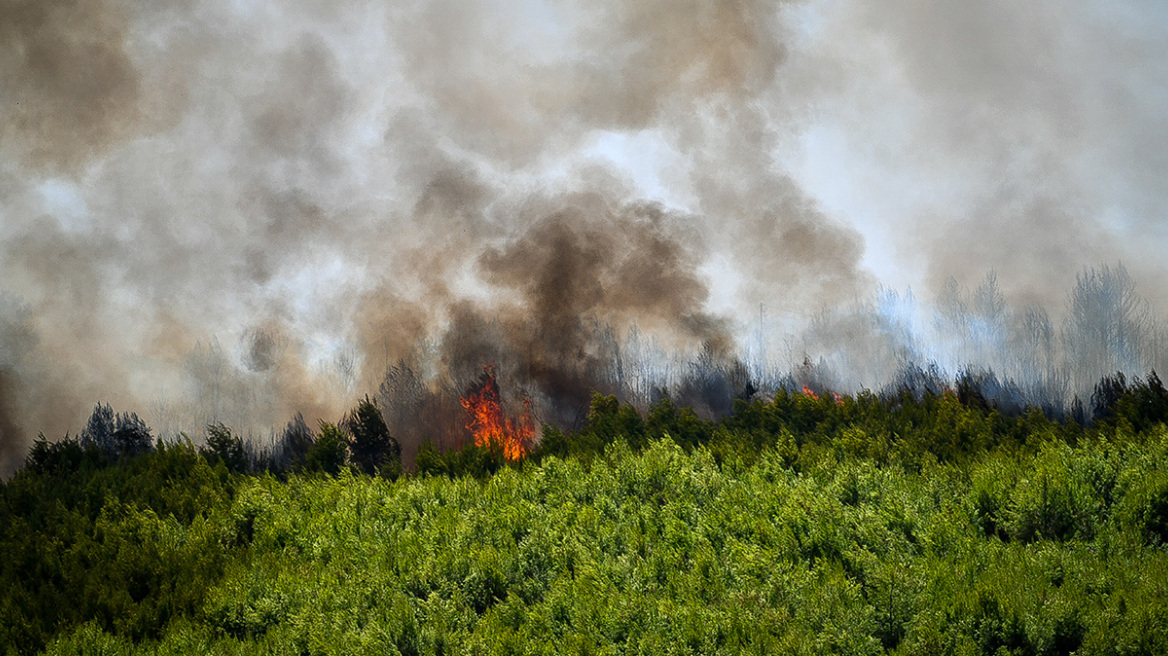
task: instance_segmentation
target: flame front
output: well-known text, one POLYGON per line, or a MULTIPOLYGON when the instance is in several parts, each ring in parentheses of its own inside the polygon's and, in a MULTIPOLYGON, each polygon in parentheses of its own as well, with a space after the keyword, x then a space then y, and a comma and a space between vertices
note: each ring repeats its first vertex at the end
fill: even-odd
POLYGON ((524 398, 524 410, 517 422, 506 416, 500 400, 500 394, 494 367, 487 365, 481 378, 459 401, 467 413, 466 427, 473 434, 476 445, 483 447, 501 447, 507 460, 517 460, 525 457, 530 450, 535 433, 534 422, 532 418, 530 399, 524 398))
MULTIPOLYGON (((802 394, 814 400, 819 400, 820 396, 813 391, 808 385, 802 385, 802 394)), ((841 395, 834 392, 830 392, 833 400, 837 405, 844 405, 844 399, 841 395)))

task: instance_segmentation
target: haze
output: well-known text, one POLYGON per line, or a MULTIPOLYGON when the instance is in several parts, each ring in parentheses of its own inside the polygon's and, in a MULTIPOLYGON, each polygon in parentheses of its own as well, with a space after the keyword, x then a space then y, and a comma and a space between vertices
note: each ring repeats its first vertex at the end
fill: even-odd
MULTIPOLYGON (((953 283, 972 291, 990 271, 1010 307, 1044 307, 1056 325, 1068 308, 1068 291, 1086 267, 1124 267, 1155 317, 1168 299, 1163 254, 1168 243, 1168 10, 1162 2, 845 0, 764 3, 747 0, 316 2, 0 0, 0 460, 9 472, 39 430, 54 438, 79 429, 98 400, 141 413, 160 434, 197 430, 210 419, 245 428, 280 425, 296 412, 333 419, 361 394, 376 391, 388 365, 430 350, 454 380, 476 375, 485 351, 522 347, 548 367, 529 374, 542 394, 576 394, 588 376, 561 376, 566 361, 591 363, 581 317, 646 330, 679 349, 704 347, 727 357, 748 347, 755 327, 782 330, 869 302, 883 285, 932 303, 953 283), (539 337, 480 339, 492 330, 511 336, 529 330, 534 320, 539 337)), ((870 336, 822 330, 790 349, 789 360, 870 336)))

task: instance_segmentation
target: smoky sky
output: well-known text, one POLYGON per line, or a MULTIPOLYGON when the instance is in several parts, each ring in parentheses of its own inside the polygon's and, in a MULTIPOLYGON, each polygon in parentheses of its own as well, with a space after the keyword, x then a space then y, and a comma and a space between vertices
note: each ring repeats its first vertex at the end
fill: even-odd
MULTIPOLYGON (((1066 286, 1083 266, 1121 261, 1155 304, 1168 300, 1159 256, 1168 238, 1162 215, 1168 162, 1166 12, 1156 3, 1055 2, 654 0, 581 2, 489 1, 239 3, 215 0, 161 2, 0 0, 0 435, 9 458, 40 430, 53 437, 78 428, 98 400, 149 416, 158 430, 192 429, 184 398, 212 399, 220 420, 279 425, 296 411, 329 418, 376 384, 386 364, 469 318, 513 329, 529 314, 540 329, 571 338, 581 317, 640 322, 684 343, 727 345, 758 310, 806 315, 868 297, 885 278, 926 298, 951 275, 970 287, 992 268, 1010 300, 1063 308, 1066 286), (235 414, 227 400, 248 398, 235 414)), ((526 347, 557 361, 572 352, 531 338, 526 347)))
MULTIPOLYGON (((885 260, 915 272, 917 285, 936 285, 952 274, 972 284, 989 268, 996 270, 1009 295, 1030 301, 1054 301, 1083 264, 1122 261, 1142 283, 1142 292, 1164 303, 1161 259, 1168 224, 1163 213, 1168 152, 1166 100, 1168 44, 1162 37, 1168 14, 1159 2, 1134 2, 1121 7, 1099 2, 972 3, 880 0, 862 3, 830 2, 808 13, 814 34, 791 69, 791 78, 821 119, 807 134, 818 150, 806 154, 821 172, 838 182, 839 206, 873 220, 862 230, 890 248, 885 260)), ((823 179, 812 186, 828 189, 823 179)))

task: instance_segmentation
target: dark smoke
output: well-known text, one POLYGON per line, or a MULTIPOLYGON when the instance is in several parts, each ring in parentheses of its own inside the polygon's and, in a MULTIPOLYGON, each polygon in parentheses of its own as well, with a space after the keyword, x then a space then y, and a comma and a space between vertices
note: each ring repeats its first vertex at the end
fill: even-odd
POLYGON ((701 253, 682 244, 683 226, 693 218, 673 216, 657 205, 639 204, 611 207, 595 198, 563 199, 562 207, 509 240, 480 254, 475 263, 483 280, 496 288, 490 303, 460 302, 450 306, 448 325, 433 336, 438 370, 424 377, 419 372, 432 365, 422 353, 391 367, 381 384, 381 396, 391 424, 409 445, 461 435, 461 426, 450 427, 447 417, 458 417, 458 396, 481 375, 483 365, 494 365, 514 406, 520 396, 534 400, 539 419, 560 425, 577 425, 586 412, 593 392, 632 397, 622 364, 627 358, 619 330, 636 322, 669 339, 672 348, 704 351, 711 362, 731 361, 733 341, 728 321, 705 312, 708 290, 697 273, 701 253))
POLYGON ((12 400, 16 398, 20 387, 20 382, 9 368, 2 368, 0 372, 0 461, 7 463, 18 462, 23 459, 24 455, 22 447, 26 442, 23 428, 16 423, 16 408, 11 406, 12 400))
POLYGON ((125 49, 130 17, 112 2, 79 0, 50 2, 7 0, 0 4, 0 70, 6 99, 0 113, 0 134, 26 165, 39 170, 74 172, 138 130, 147 117, 143 104, 141 76, 125 49))

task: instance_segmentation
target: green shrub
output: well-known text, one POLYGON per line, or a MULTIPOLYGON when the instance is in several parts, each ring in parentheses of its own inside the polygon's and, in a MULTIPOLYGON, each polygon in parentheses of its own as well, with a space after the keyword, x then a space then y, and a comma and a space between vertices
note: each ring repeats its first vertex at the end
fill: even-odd
POLYGON ((335 425, 321 420, 320 425, 320 430, 315 442, 310 448, 306 456, 305 467, 306 471, 335 475, 339 473, 346 463, 349 451, 349 440, 347 435, 335 425))
POLYGON ((1081 470, 1072 466, 1071 461, 1078 455, 1064 445, 1056 445, 1044 449, 1035 459, 1032 471, 1020 478, 1010 495, 1003 513, 1003 525, 1010 537, 1025 542, 1045 539, 1062 541, 1071 539, 1088 540, 1093 538, 1099 523, 1101 505, 1089 481, 1084 479, 1081 470))
POLYGON ((222 463, 230 471, 234 473, 244 473, 250 469, 250 462, 242 440, 239 436, 233 435, 229 428, 220 423, 206 426, 206 447, 200 451, 210 463, 222 463))

